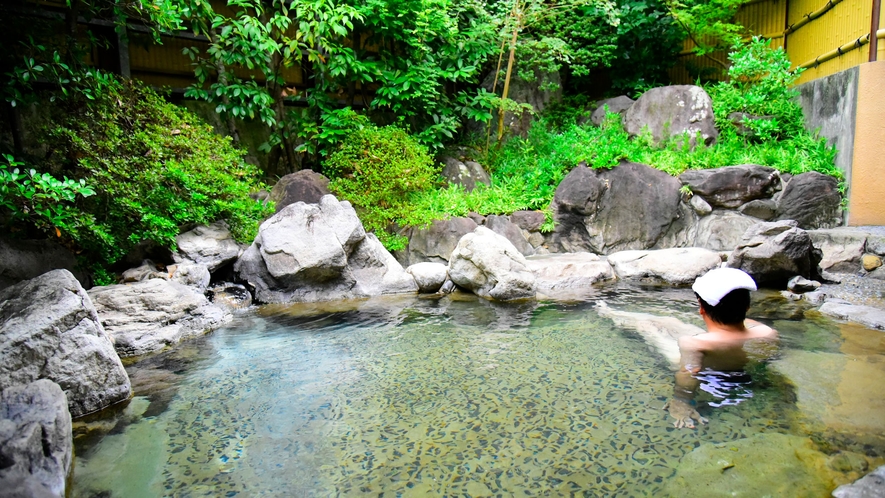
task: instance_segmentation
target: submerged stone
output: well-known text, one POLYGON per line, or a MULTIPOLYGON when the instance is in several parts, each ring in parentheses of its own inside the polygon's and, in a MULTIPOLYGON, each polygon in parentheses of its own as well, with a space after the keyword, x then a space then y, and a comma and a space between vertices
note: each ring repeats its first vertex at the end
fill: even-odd
POLYGON ((826 470, 827 456, 818 450, 809 438, 773 433, 764 433, 752 437, 720 444, 704 443, 683 458, 678 465, 675 478, 670 481, 665 496, 746 497, 774 496, 811 497, 825 496, 833 487, 833 479, 826 470))

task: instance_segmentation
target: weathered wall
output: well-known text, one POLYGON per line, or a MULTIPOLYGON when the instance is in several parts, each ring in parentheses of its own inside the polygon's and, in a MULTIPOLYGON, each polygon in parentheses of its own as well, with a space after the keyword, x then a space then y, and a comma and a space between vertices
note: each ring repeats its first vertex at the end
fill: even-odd
POLYGON ((858 67, 854 67, 847 70, 803 84, 797 87, 800 92, 800 102, 805 115, 807 128, 812 131, 819 128, 821 136, 827 138, 829 145, 835 145, 838 151, 835 162, 845 175, 846 182, 850 182, 852 171, 852 160, 854 152, 855 130, 855 122, 857 106, 858 67))
POLYGON ((872 225, 885 225, 885 161, 885 60, 862 64, 858 69, 857 97, 855 135, 848 216, 848 224, 853 226, 872 225))

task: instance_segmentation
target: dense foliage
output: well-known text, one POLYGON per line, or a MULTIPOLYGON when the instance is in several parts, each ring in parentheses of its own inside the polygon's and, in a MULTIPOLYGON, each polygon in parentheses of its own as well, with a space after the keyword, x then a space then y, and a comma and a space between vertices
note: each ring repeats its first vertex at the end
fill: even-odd
POLYGON ((480 3, 468 0, 421 0, 332 2, 321 0, 293 4, 284 1, 262 2, 243 0, 231 4, 236 14, 229 16, 214 12, 205 1, 188 11, 191 24, 210 38, 210 48, 203 55, 193 48, 187 52, 195 60, 198 83, 190 88, 188 95, 217 103, 217 110, 227 117, 258 117, 273 130, 265 149, 282 157, 285 171, 316 163, 345 132, 335 111, 343 104, 349 107, 358 105, 380 122, 396 121, 428 146, 436 148, 453 139, 466 119, 489 120, 496 97, 476 87, 483 63, 495 49, 496 25, 480 3), (284 88, 284 72, 299 63, 310 78, 308 89, 300 93, 284 88), (232 67, 255 69, 264 75, 264 82, 236 76, 232 67), (283 107, 286 102, 303 104, 297 107, 283 107))
POLYGON ((789 71, 789 63, 781 49, 771 50, 766 41, 757 39, 748 44, 736 46, 730 57, 733 63, 730 81, 708 86, 720 134, 717 144, 692 150, 676 139, 656 146, 648 135, 630 138, 617 114, 609 113, 599 127, 586 123, 587 113, 583 99, 567 99, 563 105, 553 106, 531 129, 527 137, 512 139, 499 149, 491 149, 485 154, 477 151, 477 158, 490 167, 492 183, 469 192, 458 186, 429 191, 415 200, 415 207, 399 222, 418 225, 449 216, 463 216, 472 211, 485 214, 508 213, 522 209, 540 209, 548 212, 547 230, 552 228, 549 206, 556 188, 564 176, 582 160, 593 168, 610 168, 622 161, 644 163, 676 176, 688 169, 704 169, 740 164, 763 164, 792 175, 815 170, 841 179, 843 173, 834 166, 835 150, 803 127, 801 109, 794 99, 795 93, 790 87, 799 73, 789 71), (741 135, 727 115, 737 111, 772 117, 756 127, 754 135, 741 135))
POLYGON ((783 48, 771 49, 766 40, 756 37, 748 43, 736 45, 728 57, 731 62, 728 72, 728 80, 711 86, 709 90, 716 104, 714 109, 717 127, 727 133, 734 133, 735 125, 729 117, 733 113, 744 113, 753 116, 765 117, 765 119, 744 119, 743 124, 752 131, 753 135, 763 141, 769 141, 806 135, 803 112, 795 99, 800 93, 793 86, 804 69, 790 70, 791 64, 783 48))
POLYGON ((326 162, 326 169, 332 177, 329 187, 332 192, 354 204, 366 229, 373 231, 387 248, 394 250, 404 247, 405 239, 390 232, 390 224, 410 217, 415 208, 414 201, 417 195, 429 191, 438 179, 439 170, 430 156, 427 149, 401 129, 393 126, 379 127, 369 125, 351 134, 329 158, 326 162))
POLYGON ((207 125, 140 84, 114 82, 93 100, 72 98, 58 102, 53 123, 44 137, 54 154, 39 166, 45 173, 29 172, 28 180, 11 176, 6 166, 2 205, 8 209, 7 218, 11 230, 27 231, 27 222, 68 243, 91 263, 100 280, 108 280, 106 270, 139 243, 149 242, 174 250, 176 236, 182 227, 226 219, 238 241, 249 242, 254 237, 259 220, 270 213, 270 208, 248 198, 249 191, 260 188, 257 170, 243 162, 241 154, 207 125), (75 180, 54 180, 51 171, 63 172, 75 180), (47 209, 37 208, 38 199, 47 209))
POLYGON ((104 264, 111 264, 136 243, 150 241, 171 247, 180 227, 227 217, 238 236, 247 238, 265 209, 245 197, 256 184, 256 171, 242 163, 241 154, 202 125, 142 86, 127 84, 84 63, 114 36, 78 36, 77 21, 81 15, 99 17, 117 27, 132 19, 148 27, 158 43, 160 31, 186 28, 209 40, 206 48, 187 48, 197 81, 186 94, 215 103, 235 144, 238 140, 237 118, 252 118, 269 127, 270 174, 280 175, 307 166, 326 171, 337 194, 353 202, 367 225, 392 249, 404 242, 387 231, 393 225, 415 225, 467 212, 506 213, 521 209, 547 209, 557 183, 581 160, 594 167, 611 167, 623 160, 642 162, 669 172, 751 162, 766 164, 791 173, 814 170, 840 176, 833 166, 833 150, 805 131, 791 86, 797 77, 782 51, 771 51, 763 40, 741 43, 745 30, 732 19, 745 0, 578 0, 558 3, 536 0, 230 0, 224 8, 203 0, 134 1, 123 4, 110 1, 66 4, 64 19, 44 17, 32 26, 18 24, 1 36, 12 49, 0 57, 6 68, 14 153, 0 170, 7 224, 26 224, 63 237, 104 264), (608 90, 634 94, 667 81, 667 73, 687 36, 694 42, 696 54, 712 58, 721 48, 734 45, 727 81, 708 85, 720 134, 718 145, 689 150, 674 142, 654 146, 648 137, 629 138, 615 115, 598 128, 583 124, 590 96, 608 90), (511 77, 555 84, 543 74, 558 71, 563 77, 565 104, 551 106, 527 136, 476 150, 475 158, 490 168, 493 182, 469 193, 458 187, 439 188, 431 156, 448 144, 472 139, 465 131, 469 122, 487 123, 500 112, 524 109, 501 94, 511 77), (49 158, 23 156, 18 107, 40 96, 58 100, 60 114, 46 135, 54 152, 49 158), (497 75, 498 81, 491 93, 479 81, 497 75), (303 78, 300 88, 286 87, 297 70, 303 78), (737 112, 749 115, 741 123, 732 121, 737 112))

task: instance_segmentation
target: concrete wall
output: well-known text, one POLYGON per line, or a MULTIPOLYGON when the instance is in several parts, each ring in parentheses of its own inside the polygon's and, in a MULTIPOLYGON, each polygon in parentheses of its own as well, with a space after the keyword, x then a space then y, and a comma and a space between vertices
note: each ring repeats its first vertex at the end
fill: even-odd
POLYGON ((854 148, 857 105, 858 66, 850 69, 803 84, 797 87, 800 92, 800 103, 804 111, 807 128, 812 131, 820 129, 820 136, 825 137, 829 145, 835 145, 837 152, 835 164, 844 173, 846 182, 850 183, 854 148))
POLYGON ((858 67, 856 118, 854 138, 852 173, 849 190, 848 224, 853 226, 874 225, 885 225, 885 61, 864 63, 858 67))

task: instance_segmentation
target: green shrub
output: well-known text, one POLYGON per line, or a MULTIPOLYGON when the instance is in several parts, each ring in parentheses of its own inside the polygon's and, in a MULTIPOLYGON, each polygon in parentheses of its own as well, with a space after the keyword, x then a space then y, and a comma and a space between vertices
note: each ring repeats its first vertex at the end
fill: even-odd
POLYGON ((803 69, 790 70, 791 64, 783 48, 771 49, 768 41, 755 36, 749 43, 735 46, 728 58, 732 63, 728 71, 728 80, 707 87, 714 104, 714 113, 717 127, 726 135, 735 132, 735 125, 728 117, 731 113, 741 112, 770 118, 763 120, 751 120, 744 123, 760 141, 770 141, 790 138, 806 134, 802 109, 795 99, 799 92, 792 86, 801 74, 803 69))
POLYGON ((370 125, 351 134, 329 158, 324 165, 324 170, 331 178, 329 189, 341 198, 350 201, 358 212, 365 227, 374 232, 389 250, 403 249, 407 240, 389 232, 390 224, 410 218, 415 208, 413 201, 415 196, 432 188, 440 175, 426 148, 400 128, 392 127, 378 127, 370 125))
POLYGON ((75 207, 74 203, 78 195, 84 198, 95 194, 94 190, 81 178, 79 182, 66 178, 60 181, 49 173, 39 173, 32 168, 23 171, 24 164, 8 154, 3 154, 4 163, 0 163, 0 208, 6 216, 5 224, 7 232, 22 228, 21 225, 31 225, 37 229, 49 232, 56 230, 56 237, 61 235, 60 227, 68 225, 75 218, 83 216, 75 207))
POLYGON ((248 242, 254 237, 260 220, 273 210, 249 198, 249 192, 260 187, 257 170, 243 161, 242 152, 234 148, 229 140, 214 133, 211 127, 183 109, 169 103, 143 84, 128 81, 112 84, 93 100, 71 99, 61 102, 52 128, 46 131, 50 146, 55 152, 42 169, 53 171, 65 170, 94 189, 96 195, 76 200, 77 215, 54 225, 82 251, 82 256, 96 265, 92 268, 99 275, 108 275, 106 270, 139 243, 149 241, 175 250, 175 237, 182 227, 227 219, 237 240, 248 242))

